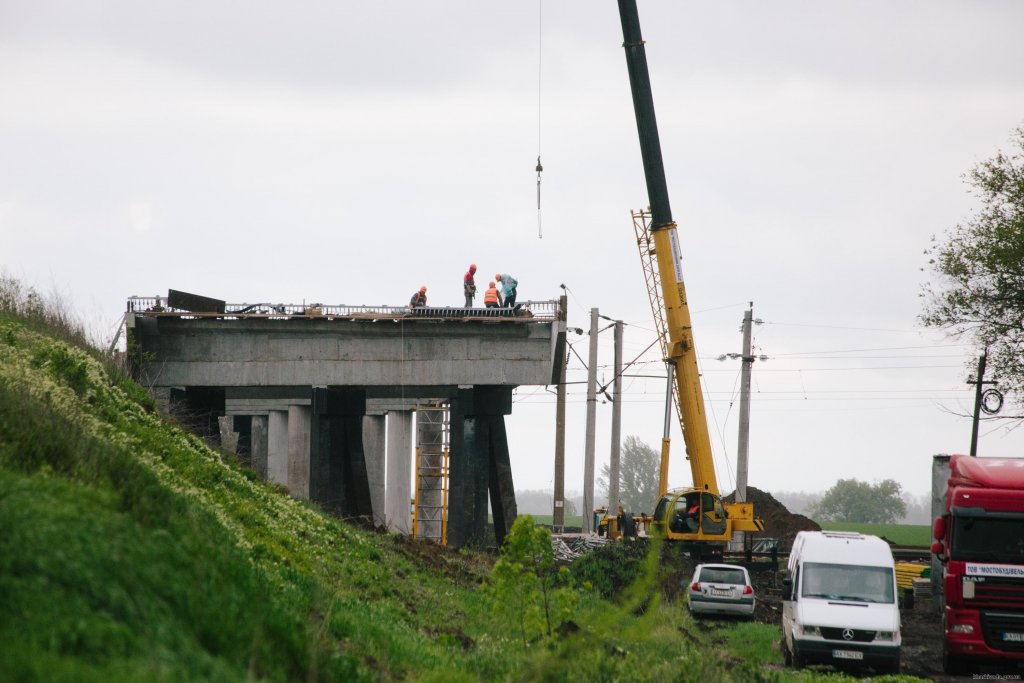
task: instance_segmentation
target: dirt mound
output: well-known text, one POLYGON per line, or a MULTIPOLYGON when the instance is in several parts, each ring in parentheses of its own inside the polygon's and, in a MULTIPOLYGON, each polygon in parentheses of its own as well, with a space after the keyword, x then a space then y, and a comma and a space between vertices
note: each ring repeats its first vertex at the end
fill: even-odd
MULTIPOLYGON (((822 528, 811 519, 803 515, 791 513, 787 508, 770 494, 753 487, 747 486, 747 501, 754 504, 755 515, 761 518, 765 525, 764 531, 749 534, 754 538, 775 538, 779 540, 780 550, 784 552, 788 551, 797 533, 804 530, 818 531, 822 528)), ((724 498, 728 502, 734 502, 734 493, 724 498)))

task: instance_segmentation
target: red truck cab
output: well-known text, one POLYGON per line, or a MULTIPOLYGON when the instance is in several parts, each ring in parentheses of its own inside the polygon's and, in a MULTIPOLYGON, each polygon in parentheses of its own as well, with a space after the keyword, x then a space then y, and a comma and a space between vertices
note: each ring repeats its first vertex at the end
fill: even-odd
POLYGON ((941 573, 933 572, 933 583, 941 581, 942 608, 944 632, 944 671, 949 674, 965 674, 978 663, 1024 663, 1024 458, 987 458, 953 455, 937 456, 933 472, 933 492, 941 491, 941 478, 945 470, 939 459, 948 460, 948 474, 942 511, 934 520, 932 552, 941 564, 941 573))

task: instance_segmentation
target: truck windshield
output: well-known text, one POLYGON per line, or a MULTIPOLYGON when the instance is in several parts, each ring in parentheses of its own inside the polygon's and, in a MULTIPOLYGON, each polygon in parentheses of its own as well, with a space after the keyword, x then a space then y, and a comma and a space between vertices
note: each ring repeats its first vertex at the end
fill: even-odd
POLYGON ((969 561, 987 561, 1019 564, 1024 562, 1024 521, 1017 519, 1002 519, 990 517, 974 517, 954 516, 952 534, 950 555, 953 559, 969 561))
POLYGON ((891 603, 895 601, 894 579, 893 568, 881 567, 804 562, 802 571, 801 597, 876 603, 891 603))

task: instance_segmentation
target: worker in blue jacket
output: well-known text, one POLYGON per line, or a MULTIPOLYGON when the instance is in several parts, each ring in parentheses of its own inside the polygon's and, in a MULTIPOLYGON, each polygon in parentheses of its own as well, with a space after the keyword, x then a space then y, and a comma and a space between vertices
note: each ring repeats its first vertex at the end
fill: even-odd
POLYGON ((499 284, 503 291, 503 299, 505 307, 513 308, 515 305, 516 296, 517 280, 508 274, 499 274, 495 274, 495 279, 499 284))

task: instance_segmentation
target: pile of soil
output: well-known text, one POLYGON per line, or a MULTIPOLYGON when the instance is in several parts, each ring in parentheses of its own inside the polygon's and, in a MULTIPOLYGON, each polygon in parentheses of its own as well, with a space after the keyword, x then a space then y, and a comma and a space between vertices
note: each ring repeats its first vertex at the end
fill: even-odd
MULTIPOLYGON (((765 526, 763 531, 748 534, 753 538, 773 538, 778 539, 780 552, 784 553, 788 552, 796 535, 800 531, 820 531, 821 527, 811 519, 803 515, 791 513, 787 508, 770 494, 753 487, 747 486, 747 502, 753 503, 755 515, 763 521, 765 526)), ((727 502, 733 502, 735 493, 723 498, 727 502)))

